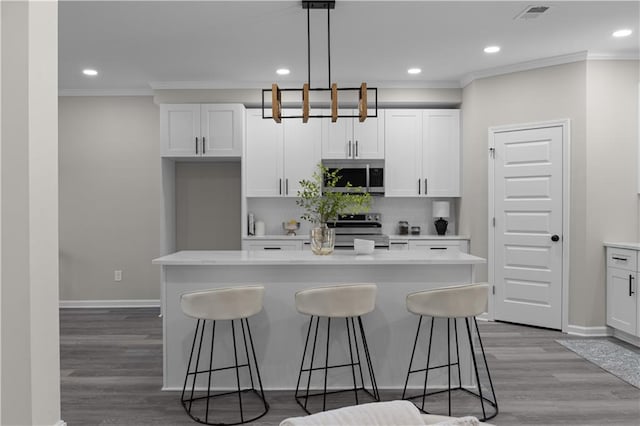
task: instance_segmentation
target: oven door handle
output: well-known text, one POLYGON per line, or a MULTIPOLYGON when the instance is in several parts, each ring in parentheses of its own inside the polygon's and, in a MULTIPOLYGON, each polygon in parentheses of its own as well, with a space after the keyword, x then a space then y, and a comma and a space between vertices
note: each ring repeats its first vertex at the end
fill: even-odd
POLYGON ((366 184, 366 191, 369 192, 370 192, 370 165, 368 164, 366 164, 366 178, 365 176, 366 184))

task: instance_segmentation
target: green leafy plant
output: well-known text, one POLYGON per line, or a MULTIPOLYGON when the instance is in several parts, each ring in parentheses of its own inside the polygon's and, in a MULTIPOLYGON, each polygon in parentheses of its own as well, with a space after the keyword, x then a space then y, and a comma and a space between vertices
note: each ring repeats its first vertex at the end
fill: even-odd
POLYGON ((299 198, 296 202, 298 206, 304 207, 305 213, 300 217, 315 224, 324 224, 336 220, 340 214, 349 214, 365 212, 370 208, 371 202, 371 195, 367 193, 360 187, 354 187, 347 181, 346 188, 353 188, 348 192, 336 192, 328 191, 323 193, 323 182, 326 182, 324 187, 329 188, 335 188, 337 183, 341 177, 338 169, 331 171, 319 163, 317 169, 310 180, 301 180, 300 184, 302 188, 297 194, 299 198))

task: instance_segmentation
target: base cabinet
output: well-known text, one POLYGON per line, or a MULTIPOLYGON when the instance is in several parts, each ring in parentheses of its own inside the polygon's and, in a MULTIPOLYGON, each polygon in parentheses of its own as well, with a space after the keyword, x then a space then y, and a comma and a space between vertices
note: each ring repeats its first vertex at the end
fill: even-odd
POLYGON ((638 273, 637 251, 628 249, 613 248, 609 247, 607 251, 607 267, 606 298, 607 325, 623 332, 640 337, 640 321, 639 312, 640 300, 637 283, 638 273))

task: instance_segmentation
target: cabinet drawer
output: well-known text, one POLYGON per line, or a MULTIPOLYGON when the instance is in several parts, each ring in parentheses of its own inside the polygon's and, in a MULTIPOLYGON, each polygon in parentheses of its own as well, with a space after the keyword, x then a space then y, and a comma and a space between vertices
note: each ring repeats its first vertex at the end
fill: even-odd
POLYGON ((302 241, 287 241, 276 240, 272 241, 252 241, 246 243, 246 250, 272 250, 276 251, 281 250, 302 250, 302 241))
POLYGON ((461 252, 461 245, 460 241, 409 241, 409 250, 428 250, 434 252, 461 252))
POLYGON ((637 251, 629 249, 613 248, 609 247, 607 250, 607 267, 612 267, 632 271, 634 272, 637 271, 637 251))

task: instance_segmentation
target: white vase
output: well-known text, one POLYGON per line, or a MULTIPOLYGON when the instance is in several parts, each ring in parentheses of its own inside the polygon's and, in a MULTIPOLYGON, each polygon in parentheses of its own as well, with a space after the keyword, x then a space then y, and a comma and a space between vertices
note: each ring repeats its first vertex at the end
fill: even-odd
POLYGON ((312 252, 317 255, 328 255, 334 252, 335 236, 335 229, 329 228, 326 224, 322 224, 311 229, 310 238, 310 243, 312 252))

